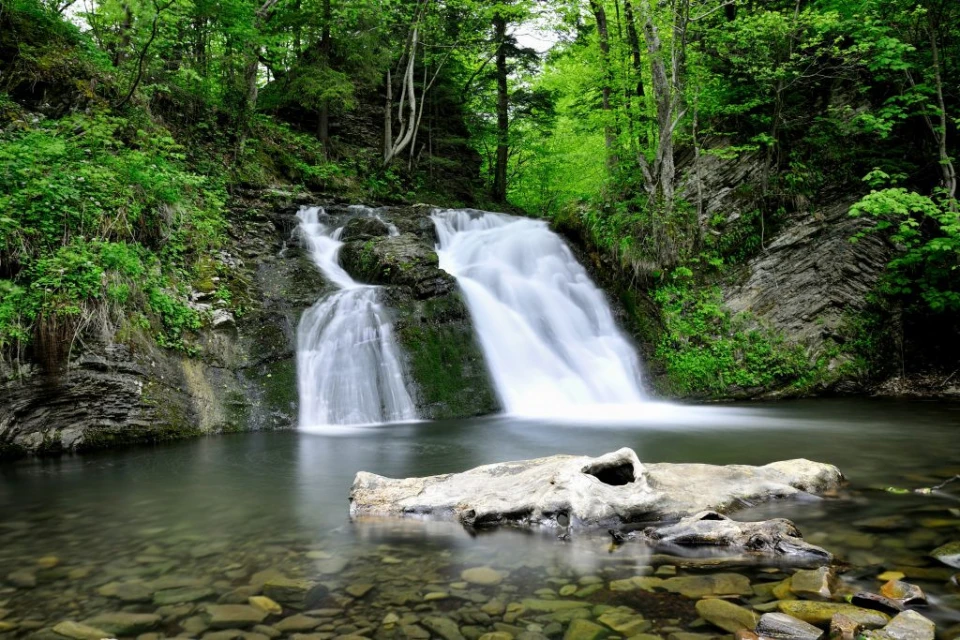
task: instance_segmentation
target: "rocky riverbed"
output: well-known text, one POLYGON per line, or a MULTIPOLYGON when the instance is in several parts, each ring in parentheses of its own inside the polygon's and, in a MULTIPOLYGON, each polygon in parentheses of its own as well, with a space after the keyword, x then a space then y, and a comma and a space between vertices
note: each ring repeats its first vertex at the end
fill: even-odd
POLYGON ((688 559, 646 554, 637 546, 611 547, 603 538, 591 537, 565 543, 547 535, 524 540, 499 534, 470 540, 454 524, 386 521, 343 527, 323 535, 281 530, 265 536, 263 522, 251 521, 247 530, 201 535, 146 509, 142 517, 121 523, 80 512, 48 513, 40 510, 5 519, 0 526, 3 585, 0 589, 0 631, 5 637, 50 640, 126 637, 152 640, 168 636, 215 640, 289 638, 301 640, 429 640, 595 640, 616 638, 694 640, 729 637, 818 638, 830 628, 840 637, 934 639, 934 620, 940 623, 938 638, 960 637, 957 544, 960 512, 922 507, 904 513, 825 527, 807 536, 838 554, 835 565, 812 570, 730 567, 719 569, 688 559), (37 545, 31 532, 46 527, 43 545, 37 545))

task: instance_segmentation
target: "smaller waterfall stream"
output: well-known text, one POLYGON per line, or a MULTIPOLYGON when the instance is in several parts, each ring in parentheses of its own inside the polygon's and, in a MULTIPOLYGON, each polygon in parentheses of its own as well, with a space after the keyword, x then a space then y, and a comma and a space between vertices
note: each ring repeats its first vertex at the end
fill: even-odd
POLYGON ((618 329, 607 301, 561 238, 549 230, 545 222, 488 212, 454 210, 437 212, 433 217, 438 232, 440 267, 456 277, 465 294, 497 391, 508 413, 533 417, 574 418, 641 414, 637 406, 644 400, 640 385, 640 365, 635 350, 618 329))
POLYGON ((343 229, 320 222, 325 213, 321 207, 302 207, 298 213, 300 235, 317 267, 338 290, 321 299, 303 314, 298 329, 297 369, 300 404, 300 429, 328 425, 356 425, 415 420, 417 416, 415 405, 407 388, 400 353, 393 337, 392 326, 387 313, 379 301, 379 288, 355 282, 338 264, 337 255, 342 244, 339 239, 343 229))

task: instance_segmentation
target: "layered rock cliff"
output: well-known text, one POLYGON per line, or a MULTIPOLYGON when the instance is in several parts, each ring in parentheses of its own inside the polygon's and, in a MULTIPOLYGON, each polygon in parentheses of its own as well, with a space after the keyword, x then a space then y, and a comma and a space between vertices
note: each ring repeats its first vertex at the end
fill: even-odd
MULTIPOLYGON (((85 336, 74 344, 68 362, 53 374, 34 362, 0 363, 0 456, 80 451, 223 432, 295 427, 297 418, 296 333, 300 315, 331 288, 294 237, 298 205, 314 202, 313 196, 266 190, 239 195, 230 208, 232 244, 218 258, 232 267, 226 284, 237 298, 236 311, 210 308, 205 291, 193 291, 194 304, 212 318, 196 338, 198 353, 192 356, 158 347, 150 336, 135 332, 104 336, 85 336)), ((384 215, 404 233, 390 239, 373 223, 358 224, 345 249, 345 264, 358 280, 385 285, 387 301, 395 314, 395 331, 406 356, 416 392, 420 415, 427 418, 450 418, 492 412, 497 405, 467 311, 453 278, 438 268, 428 207, 383 209, 384 215)))

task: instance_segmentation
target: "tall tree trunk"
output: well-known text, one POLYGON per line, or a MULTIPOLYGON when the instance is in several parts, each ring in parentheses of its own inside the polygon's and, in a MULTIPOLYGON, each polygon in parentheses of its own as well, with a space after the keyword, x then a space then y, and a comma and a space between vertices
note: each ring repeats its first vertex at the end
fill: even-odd
POLYGON ((611 168, 616 166, 618 160, 615 151, 615 136, 613 126, 610 121, 611 103, 610 99, 611 93, 611 76, 610 49, 607 19, 602 0, 590 0, 590 6, 596 21, 603 66, 604 66, 604 83, 602 89, 602 107, 605 117, 605 141, 608 157, 608 164, 611 168))
POLYGON ((492 197, 495 202, 506 203, 509 122, 506 47, 506 18, 499 12, 494 15, 493 21, 495 41, 497 45, 496 60, 497 95, 497 142, 493 190, 492 197))
POLYGON ((943 186, 946 192, 947 197, 951 202, 950 206, 955 209, 957 205, 955 201, 957 193, 957 173, 951 157, 948 152, 947 135, 948 119, 944 97, 940 55, 936 28, 931 15, 929 29, 932 59, 932 69, 934 77, 939 113, 939 126, 934 128, 934 136, 938 145, 939 162, 941 169, 943 186))

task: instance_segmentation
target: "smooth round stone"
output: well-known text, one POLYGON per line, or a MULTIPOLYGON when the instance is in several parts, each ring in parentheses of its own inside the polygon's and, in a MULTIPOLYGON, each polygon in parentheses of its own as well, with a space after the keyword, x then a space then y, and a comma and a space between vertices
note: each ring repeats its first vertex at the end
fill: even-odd
POLYGON ((745 608, 724 600, 713 598, 700 600, 696 604, 696 611, 701 617, 715 626, 729 632, 734 633, 741 629, 753 630, 759 621, 759 616, 745 608))
POLYGON ((932 551, 930 555, 939 561, 953 568, 960 568, 960 541, 954 541, 943 545, 932 551))
POLYGON ((461 579, 469 583, 484 586, 491 586, 500 584, 503 580, 504 576, 500 572, 495 570, 490 567, 482 566, 484 567, 476 567, 467 569, 461 572, 461 579))
POLYGON ((278 615, 282 613, 282 607, 277 603, 268 597, 260 595, 249 597, 248 601, 250 605, 263 611, 269 614, 278 615))
POLYGON ((561 587, 559 591, 559 595, 564 597, 572 595, 577 592, 578 588, 576 585, 569 584, 561 587))

